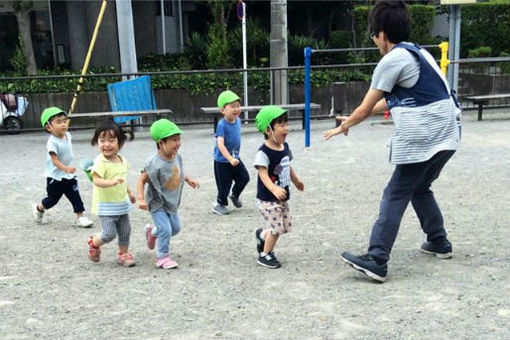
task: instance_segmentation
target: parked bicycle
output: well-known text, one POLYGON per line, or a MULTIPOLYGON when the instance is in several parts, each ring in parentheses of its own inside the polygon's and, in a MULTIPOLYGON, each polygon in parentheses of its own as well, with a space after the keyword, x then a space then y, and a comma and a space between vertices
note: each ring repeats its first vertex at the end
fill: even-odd
POLYGON ((0 127, 4 128, 10 134, 18 134, 23 127, 23 122, 21 118, 24 114, 28 105, 28 101, 25 97, 14 94, 0 94, 0 109, 1 113, 0 118, 0 127))

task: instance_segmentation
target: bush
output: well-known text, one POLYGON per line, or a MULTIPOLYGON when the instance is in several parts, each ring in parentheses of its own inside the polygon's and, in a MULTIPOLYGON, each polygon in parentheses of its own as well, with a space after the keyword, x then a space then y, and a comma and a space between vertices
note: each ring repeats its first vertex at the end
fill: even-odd
POLYGON ((410 34, 409 41, 418 43, 422 45, 431 44, 436 42, 430 33, 432 30, 436 13, 434 6, 417 4, 409 6, 409 10, 411 17, 412 21, 411 30, 410 34))
MULTIPOLYGON (((502 62, 500 68, 502 74, 510 74, 510 62, 502 62)), ((510 57, 510 53, 506 51, 502 51, 499 56, 502 57, 510 57)))
POLYGON ((23 42, 20 36, 19 39, 19 45, 17 45, 15 50, 10 60, 10 64, 14 72, 19 75, 26 75, 26 61, 24 56, 23 47, 23 42))
MULTIPOLYGON (((270 52, 269 33, 263 27, 260 21, 261 20, 248 18, 246 23, 247 39, 247 57, 248 65, 252 67, 255 66, 262 66, 264 59, 268 59, 270 52)), ((236 25, 236 27, 227 34, 228 40, 230 42, 229 47, 229 54, 232 58, 234 65, 238 67, 242 67, 242 62, 243 58, 242 51, 242 25, 236 25)))
POLYGON ((185 54, 192 69, 203 69, 206 67, 207 55, 206 56, 207 41, 205 37, 196 32, 192 32, 191 36, 187 42, 185 49, 185 54))
MULTIPOLYGON (((350 31, 340 30, 331 32, 328 42, 329 48, 333 49, 350 48, 352 45, 352 35, 350 31)), ((345 52, 336 52, 331 58, 333 63, 338 64, 344 64, 348 62, 348 54, 345 52)))
POLYGON ((503 1, 487 2, 471 4, 462 6, 462 17, 461 28, 462 32, 460 57, 466 57, 471 49, 475 49, 480 46, 489 46, 493 49, 491 56, 497 56, 503 51, 510 50, 510 24, 510 0, 503 1))
MULTIPOLYGON (((311 37, 300 35, 288 35, 288 46, 289 66, 293 66, 304 65, 304 47, 310 47, 313 49, 324 49, 328 48, 327 43, 322 40, 317 41, 317 40, 311 37)), ((313 64, 319 65, 326 64, 330 63, 330 56, 323 53, 313 57, 313 64)))
POLYGON ((477 47, 479 48, 469 50, 468 55, 469 58, 474 58, 487 57, 491 56, 492 52, 492 48, 488 46, 480 46, 482 47, 477 47))
POLYGON ((214 23, 213 23, 210 28, 208 35, 208 42, 206 56, 207 54, 207 67, 211 69, 228 68, 232 66, 230 57, 228 53, 228 42, 226 38, 226 29, 224 26, 214 23))
MULTIPOLYGON (((435 39, 430 34, 433 26, 436 13, 435 7, 430 5, 413 4, 408 6, 408 8, 412 22, 410 36, 408 40, 423 45, 433 43, 435 43, 435 39)), ((374 46, 368 31, 368 16, 370 7, 366 6, 359 6, 354 8, 354 13, 356 26, 356 35, 362 46, 369 47, 374 46)))
POLYGON ((188 60, 189 56, 185 54, 172 54, 158 55, 150 54, 143 57, 138 60, 138 68, 147 71, 155 71, 178 70, 188 70, 192 69, 192 68, 188 60))

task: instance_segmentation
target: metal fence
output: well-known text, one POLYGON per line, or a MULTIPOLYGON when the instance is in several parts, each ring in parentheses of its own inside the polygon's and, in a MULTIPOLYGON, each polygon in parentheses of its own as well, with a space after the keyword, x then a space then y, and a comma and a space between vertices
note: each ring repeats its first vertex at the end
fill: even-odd
MULTIPOLYGON (((200 115, 200 107, 214 106, 219 92, 227 88, 243 93, 243 74, 247 71, 249 82, 249 105, 262 105, 274 103, 274 88, 278 80, 287 80, 289 84, 289 103, 304 103, 303 85, 304 77, 304 66, 296 66, 282 68, 263 68, 143 72, 135 74, 114 73, 110 74, 93 74, 85 75, 84 92, 80 95, 75 112, 106 112, 111 110, 107 94, 107 84, 120 81, 124 78, 132 76, 149 75, 152 79, 158 108, 170 108, 174 113, 175 121, 181 124, 209 123, 213 121, 213 117, 200 115), (179 83, 185 84, 187 88, 179 87, 179 83)), ((43 109, 50 106, 58 106, 66 110, 69 108, 76 84, 81 75, 54 75, 46 76, 0 78, 0 84, 8 84, 9 92, 14 92, 27 97, 29 104, 22 121, 26 131, 40 130, 39 116, 43 109), (28 88, 37 92, 28 93, 28 88)), ((473 103, 463 100, 464 96, 503 93, 510 93, 510 57, 463 59, 454 62, 459 64, 459 82, 458 95, 464 109, 474 109, 473 103)), ((376 62, 323 65, 312 65, 311 81, 312 85, 312 101, 322 105, 322 115, 330 113, 331 103, 330 84, 336 81, 368 81, 376 62)), ((73 122, 73 128, 92 128, 93 121, 73 122)), ((499 102, 487 107, 510 106, 510 102, 499 102)), ((148 119, 141 124, 148 125, 153 122, 148 119)), ((374 47, 363 50, 376 50, 374 47)))

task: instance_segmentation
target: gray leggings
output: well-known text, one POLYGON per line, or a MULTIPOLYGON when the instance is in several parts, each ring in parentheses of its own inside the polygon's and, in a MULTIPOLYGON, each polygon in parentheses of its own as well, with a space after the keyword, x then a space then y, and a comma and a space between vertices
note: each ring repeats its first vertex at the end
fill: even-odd
POLYGON ((103 243, 108 243, 112 241, 118 234, 118 245, 124 246, 129 244, 131 228, 130 222, 128 213, 123 215, 109 216, 98 216, 100 224, 102 228, 102 232, 100 238, 103 243))

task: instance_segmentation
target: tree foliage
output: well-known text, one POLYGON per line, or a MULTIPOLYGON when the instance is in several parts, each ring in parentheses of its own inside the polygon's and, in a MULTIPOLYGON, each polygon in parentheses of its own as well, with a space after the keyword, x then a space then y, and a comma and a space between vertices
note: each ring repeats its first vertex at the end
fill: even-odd
POLYGON ((470 50, 483 46, 491 47, 492 51, 491 56, 498 56, 503 52, 510 52, 510 0, 504 0, 506 1, 487 2, 466 5, 462 7, 461 36, 461 57, 467 56, 470 50))

